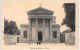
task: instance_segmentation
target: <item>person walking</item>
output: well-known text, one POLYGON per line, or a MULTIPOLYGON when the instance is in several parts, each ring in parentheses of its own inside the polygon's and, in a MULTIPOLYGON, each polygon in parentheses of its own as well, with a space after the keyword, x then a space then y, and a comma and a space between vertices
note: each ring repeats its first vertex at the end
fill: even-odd
POLYGON ((39 44, 40 46, 40 42, 39 40, 39 44))
POLYGON ((41 39, 40 41, 40 46, 41 44, 41 39))
POLYGON ((37 40, 37 44, 38 46, 38 42, 37 40))

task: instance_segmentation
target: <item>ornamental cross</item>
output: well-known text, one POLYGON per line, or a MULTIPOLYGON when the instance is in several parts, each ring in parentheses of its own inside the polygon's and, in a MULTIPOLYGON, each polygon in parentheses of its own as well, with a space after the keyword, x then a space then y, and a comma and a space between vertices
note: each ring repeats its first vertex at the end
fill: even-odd
POLYGON ((40 4, 40 8, 42 4, 40 2, 39 6, 40 4))

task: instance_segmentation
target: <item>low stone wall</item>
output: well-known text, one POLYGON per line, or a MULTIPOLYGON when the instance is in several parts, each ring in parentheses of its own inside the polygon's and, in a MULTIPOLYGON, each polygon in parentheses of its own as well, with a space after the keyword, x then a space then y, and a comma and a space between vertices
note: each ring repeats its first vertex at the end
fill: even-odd
POLYGON ((71 33, 66 33, 65 36, 65 44, 68 45, 75 45, 75 32, 69 32, 71 33))
POLYGON ((17 36, 15 35, 4 34, 4 44, 7 45, 15 45, 17 42, 17 36))

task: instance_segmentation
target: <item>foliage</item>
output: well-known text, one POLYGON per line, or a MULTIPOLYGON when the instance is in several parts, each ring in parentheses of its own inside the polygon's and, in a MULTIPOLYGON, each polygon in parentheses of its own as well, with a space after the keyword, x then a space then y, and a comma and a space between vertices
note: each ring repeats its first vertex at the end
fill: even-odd
POLYGON ((18 30, 18 28, 16 24, 16 22, 11 20, 10 23, 8 20, 4 19, 4 34, 13 34, 11 35, 17 34, 18 30))
POLYGON ((63 20, 62 25, 64 25, 64 24, 68 27, 70 27, 71 31, 75 31, 75 3, 64 3, 64 5, 63 6, 66 14, 64 19, 63 20))

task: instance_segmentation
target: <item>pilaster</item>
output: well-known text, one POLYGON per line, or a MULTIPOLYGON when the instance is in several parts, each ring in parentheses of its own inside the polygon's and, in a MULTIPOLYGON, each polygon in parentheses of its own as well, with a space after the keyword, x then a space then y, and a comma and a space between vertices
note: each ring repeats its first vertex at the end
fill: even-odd
POLYGON ((45 42, 45 19, 43 19, 43 39, 45 42))

